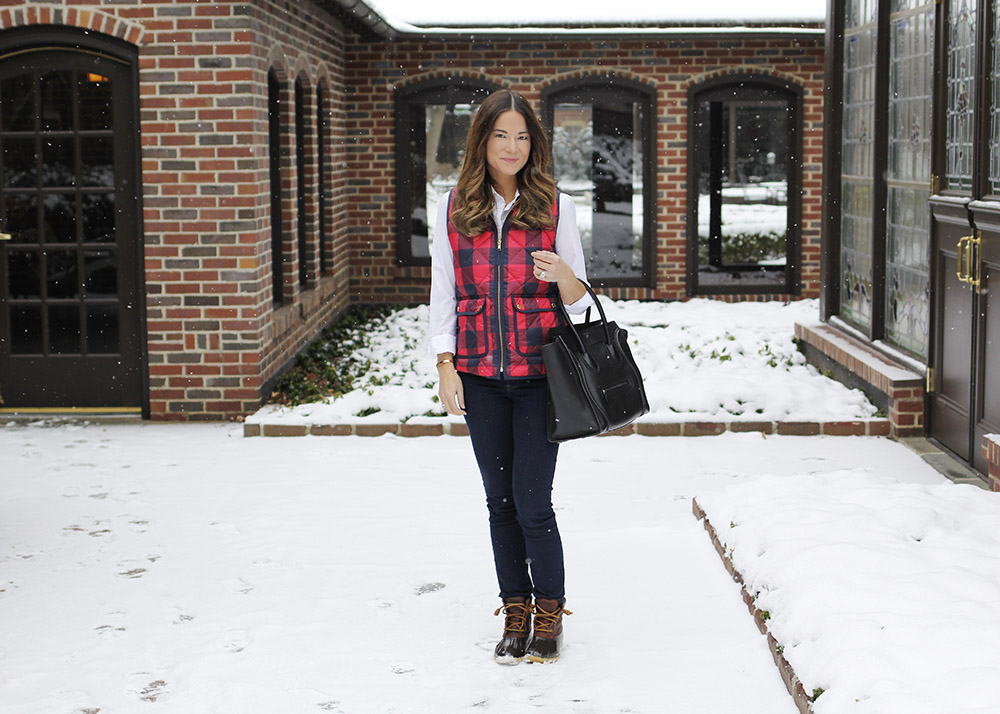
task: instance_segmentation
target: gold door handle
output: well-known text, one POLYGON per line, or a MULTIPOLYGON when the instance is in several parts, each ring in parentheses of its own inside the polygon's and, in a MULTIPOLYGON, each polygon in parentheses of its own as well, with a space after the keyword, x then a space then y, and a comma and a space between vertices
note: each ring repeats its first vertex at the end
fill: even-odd
POLYGON ((957 245, 957 257, 956 255, 957 267, 956 274, 959 281, 963 283, 968 283, 969 277, 967 273, 968 265, 968 255, 966 249, 968 243, 974 237, 970 235, 960 238, 957 245))
POLYGON ((8 241, 12 240, 12 234, 8 233, 0 233, 0 241, 8 241))
POLYGON ((979 291, 981 280, 981 232, 977 231, 974 237, 970 235, 970 239, 966 246, 966 268, 969 274, 966 282, 975 290, 979 291))

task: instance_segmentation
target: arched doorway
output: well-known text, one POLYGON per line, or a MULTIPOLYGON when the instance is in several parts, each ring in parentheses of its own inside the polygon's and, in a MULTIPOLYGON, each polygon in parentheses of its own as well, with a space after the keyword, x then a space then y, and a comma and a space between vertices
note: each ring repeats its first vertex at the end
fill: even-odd
POLYGON ((17 30, 0 35, 0 305, 0 407, 7 409, 142 409, 147 401, 141 235, 140 231, 136 69, 125 44, 95 41, 78 32, 17 30))

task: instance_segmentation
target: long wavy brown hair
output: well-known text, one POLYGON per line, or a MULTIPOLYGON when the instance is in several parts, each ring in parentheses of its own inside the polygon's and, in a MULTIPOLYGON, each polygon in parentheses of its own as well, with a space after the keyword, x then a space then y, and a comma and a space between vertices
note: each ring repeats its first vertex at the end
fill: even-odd
POLYGON ((551 156, 547 137, 530 104, 519 93, 506 89, 491 93, 483 102, 473 120, 468 134, 463 165, 454 194, 451 221, 462 235, 471 236, 479 235, 490 229, 494 200, 486 163, 486 145, 499 114, 512 110, 517 111, 525 119, 531 144, 528 160, 517 176, 520 197, 511 217, 512 225, 519 228, 550 228, 553 224, 552 208, 557 196, 556 184, 551 175, 551 156))

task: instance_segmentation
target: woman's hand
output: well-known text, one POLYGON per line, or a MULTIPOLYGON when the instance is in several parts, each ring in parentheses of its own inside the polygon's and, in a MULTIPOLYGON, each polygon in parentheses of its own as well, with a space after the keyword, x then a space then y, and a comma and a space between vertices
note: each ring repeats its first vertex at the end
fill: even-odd
POLYGON ((464 389, 461 379, 453 364, 453 356, 449 354, 441 354, 438 359, 439 386, 438 395, 441 402, 448 414, 462 416, 466 414, 465 408, 464 389))
POLYGON ((569 265, 560 256, 553 252, 544 250, 540 250, 530 253, 534 261, 533 274, 535 279, 545 282, 556 282, 559 287, 560 297, 565 304, 572 304, 581 298, 586 291, 569 265))

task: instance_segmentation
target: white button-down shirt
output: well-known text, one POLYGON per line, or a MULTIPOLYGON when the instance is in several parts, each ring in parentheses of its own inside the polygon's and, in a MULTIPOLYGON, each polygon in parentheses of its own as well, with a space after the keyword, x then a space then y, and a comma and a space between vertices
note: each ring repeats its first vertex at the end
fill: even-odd
MULTIPOLYGON (((430 340, 428 350, 431 354, 455 353, 457 327, 454 258, 447 230, 449 201, 447 195, 439 204, 431 251, 432 275, 430 301, 430 340)), ((585 261, 576 219, 575 203, 570 195, 559 193, 559 217, 556 228, 555 251, 571 268, 577 277, 586 282, 585 261)), ((494 189, 494 205, 493 218, 499 232, 519 197, 519 191, 511 202, 505 203, 502 196, 494 189)), ((588 292, 579 300, 566 306, 567 311, 574 314, 584 312, 593 302, 588 292)))

